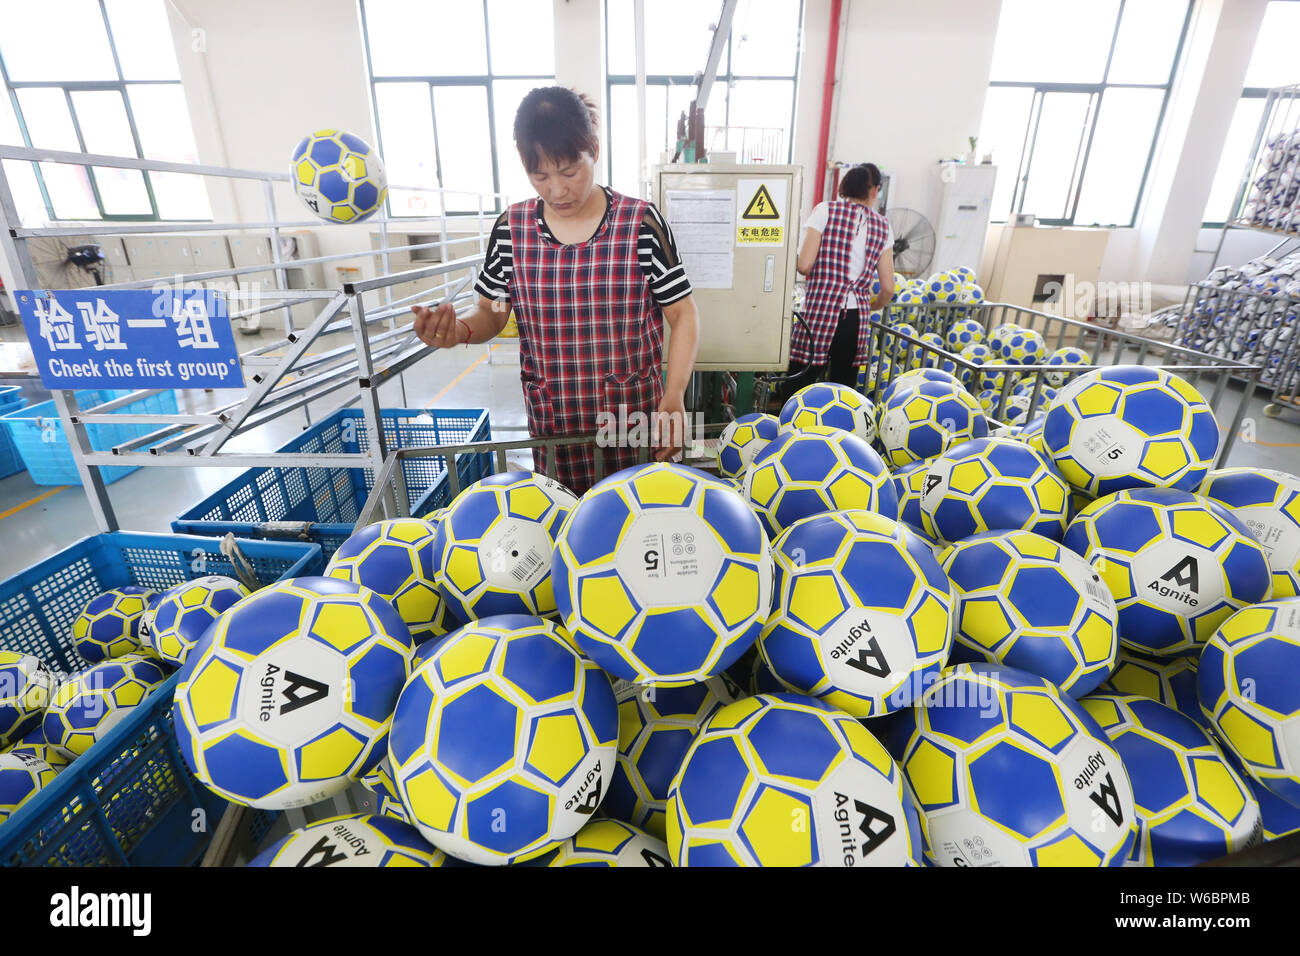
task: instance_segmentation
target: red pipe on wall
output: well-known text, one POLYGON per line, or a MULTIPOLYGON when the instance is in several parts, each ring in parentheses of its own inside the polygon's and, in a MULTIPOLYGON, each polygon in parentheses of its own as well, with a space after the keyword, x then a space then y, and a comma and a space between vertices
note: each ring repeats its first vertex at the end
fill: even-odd
POLYGON ((832 0, 826 67, 823 89, 823 97, 816 171, 816 196, 813 204, 822 202, 824 195, 830 126, 839 41, 839 34, 842 0, 832 0))

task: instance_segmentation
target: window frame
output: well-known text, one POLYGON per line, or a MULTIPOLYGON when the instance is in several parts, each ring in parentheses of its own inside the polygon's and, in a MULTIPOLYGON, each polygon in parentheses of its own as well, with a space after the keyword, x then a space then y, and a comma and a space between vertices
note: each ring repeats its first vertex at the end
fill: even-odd
MULTIPOLYGON (((492 71, 491 23, 489 17, 488 0, 480 0, 484 22, 484 37, 487 72, 483 74, 440 75, 399 75, 376 77, 372 63, 369 26, 365 0, 359 0, 363 45, 370 88, 370 97, 379 152, 384 155, 384 136, 376 91, 379 85, 390 83, 423 83, 427 86, 434 141, 434 161, 437 186, 428 188, 444 189, 440 142, 434 96, 437 87, 466 87, 483 89, 486 95, 488 128, 492 161, 492 201, 483 205, 483 214, 499 214, 504 211, 501 194, 501 151, 498 147, 494 86, 497 81, 532 81, 541 84, 555 84, 555 75, 527 74, 497 74, 492 71)), ((387 216, 394 221, 428 219, 428 216, 397 213, 392 209, 391 191, 385 202, 387 216)), ((447 210, 444 202, 442 214, 449 218, 479 215, 477 211, 447 210)))
MULTIPOLYGON (((724 122, 729 128, 731 102, 729 97, 733 82, 757 80, 789 80, 793 83, 789 127, 786 142, 785 164, 792 164, 799 90, 799 72, 802 61, 803 45, 803 28, 806 0, 798 0, 797 29, 793 74, 735 74, 731 72, 734 61, 735 30, 727 37, 727 70, 719 72, 714 80, 715 96, 719 85, 725 91, 724 122)), ((610 69, 609 0, 604 0, 604 65, 606 76, 606 104, 611 103, 615 86, 636 86, 636 74, 615 74, 610 69)), ((646 73, 646 87, 663 86, 667 90, 675 86, 696 86, 696 75, 646 73)), ((613 136, 611 110, 607 105, 605 120, 606 155, 604 164, 605 182, 613 184, 613 136)))
MULTIPOLYGON (((31 138, 18 94, 18 89, 62 89, 81 153, 87 153, 84 137, 73 101, 73 93, 88 91, 115 91, 121 96, 136 155, 132 158, 145 159, 130 97, 127 91, 127 86, 175 86, 184 89, 182 80, 127 80, 123 75, 120 59, 104 0, 97 0, 117 76, 116 80, 90 81, 12 81, 0 51, 0 80, 8 97, 25 147, 32 148, 31 138)), ((210 215, 206 220, 166 219, 160 215, 149 170, 140 170, 152 211, 148 214, 109 214, 105 212, 97 179, 90 165, 83 166, 100 216, 99 220, 72 219, 57 216, 40 162, 31 162, 46 210, 47 222, 166 222, 211 221, 210 215)))
POLYGON ((987 88, 1006 88, 1027 89, 1033 92, 1018 164, 1014 170, 1015 181, 1009 210, 1003 219, 1001 210, 994 212, 991 222, 1006 223, 1022 212, 1027 185, 1032 172, 1033 154, 1045 95, 1052 93, 1083 93, 1091 96, 1087 118, 1081 133, 1067 196, 1067 216, 1063 218, 1040 217, 1036 221, 1047 226, 1075 226, 1109 228, 1134 228, 1150 176, 1152 164, 1168 110, 1173 85, 1185 47, 1194 7, 1193 0, 1187 0, 1179 37, 1164 83, 1132 83, 1108 82, 1127 0, 1119 0, 1102 79, 1097 83, 990 80, 987 88), (1076 217, 1100 114, 1106 91, 1112 89, 1163 90, 1163 95, 1129 220, 1125 223, 1079 223, 1076 217))

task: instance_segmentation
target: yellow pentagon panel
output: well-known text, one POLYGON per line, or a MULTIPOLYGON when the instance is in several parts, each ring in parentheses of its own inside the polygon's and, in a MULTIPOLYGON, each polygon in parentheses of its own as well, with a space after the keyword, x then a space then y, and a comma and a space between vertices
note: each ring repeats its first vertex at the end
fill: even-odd
POLYGON ((1230 645, 1241 639, 1249 638, 1268 633, 1272 627, 1272 620, 1276 612, 1271 608, 1256 607, 1241 609, 1229 620, 1224 623, 1221 629, 1222 638, 1230 645))
POLYGON ((949 636, 949 615, 938 600, 932 595, 927 594, 910 619, 914 628, 917 648, 921 654, 937 653, 942 649, 949 636))
POLYGON ((844 509, 856 506, 864 508, 871 502, 873 488, 869 483, 857 474, 846 473, 827 486, 834 501, 838 507, 844 509))
POLYGON ((118 706, 134 706, 142 700, 146 693, 146 688, 134 682, 128 682, 114 689, 113 696, 118 706))
POLYGON ((364 159, 360 156, 351 153, 344 158, 341 165, 348 177, 354 180, 360 180, 366 177, 366 168, 364 159))
POLYGON ((1222 728, 1227 739, 1231 740, 1241 756, 1256 766, 1271 767, 1278 767, 1273 744, 1273 738, 1266 728, 1248 717, 1235 706, 1229 706, 1224 713, 1220 715, 1218 722, 1222 728))
POLYGON ((1164 384, 1191 404, 1196 405, 1204 403, 1205 399, 1191 384, 1181 377, 1175 374, 1170 374, 1164 384))
POLYGON ((237 689, 240 673, 220 659, 214 659, 189 683, 187 696, 196 721, 200 726, 214 724, 230 716, 237 689))
POLYGON ((1225 764, 1216 759, 1198 760, 1194 761, 1196 786, 1197 791, 1206 804, 1216 811, 1228 822, 1235 821, 1245 805, 1245 795, 1225 764))
POLYGON ((1060 551, 1060 546, 1054 542, 1037 535, 1020 534, 1008 539, 1013 548, 1023 556, 1056 560, 1060 551))
POLYGON ((818 424, 816 413, 808 409, 804 408, 794 415, 791 422, 794 428, 801 429, 816 425, 818 424))
POLYGON ((1076 834, 1071 833, 1063 839, 1040 849, 1037 854, 1038 866, 1063 867, 1097 867, 1102 861, 1102 856, 1085 842, 1076 834))
POLYGON ((1013 626, 997 601, 965 601, 962 608, 961 626, 964 636, 991 650, 1013 632, 1013 626))
POLYGON ((436 590, 422 583, 418 583, 396 598, 392 602, 401 617, 408 621, 426 621, 432 617, 440 600, 440 596, 436 590))
POLYGON ((119 600, 117 607, 120 612, 125 615, 132 615, 141 613, 144 609, 144 604, 143 600, 137 597, 127 597, 119 600))
POLYGON ((794 580, 788 607, 788 615, 814 629, 820 630, 847 609, 833 579, 829 574, 801 575, 794 580))
POLYGON ((1103 414, 1113 412, 1117 407, 1121 394, 1119 390, 1103 382, 1094 382, 1082 390, 1074 399, 1075 405, 1084 416, 1103 414))
POLYGON ((304 185, 310 185, 315 181, 316 169, 309 159, 304 158, 296 165, 295 174, 299 182, 304 185))
POLYGON ((317 614, 312 631, 313 635, 344 652, 358 643, 367 639, 373 634, 372 623, 361 606, 353 604, 339 604, 329 603, 321 606, 317 614))
POLYGON ((1092 480, 1091 476, 1080 466, 1071 459, 1063 459, 1055 463, 1061 475, 1072 487, 1085 488, 1089 487, 1092 480))
POLYGON ((615 575, 587 578, 580 583, 579 594, 583 620, 606 635, 618 634, 636 615, 636 610, 630 601, 622 583, 615 575))
POLYGON ((736 446, 742 447, 754 439, 756 435, 756 431, 752 425, 746 424, 738 426, 733 435, 733 441, 736 446))
POLYGON ((456 797, 442 782, 432 770, 427 770, 412 777, 407 783, 405 789, 411 805, 420 807, 421 811, 420 822, 444 832, 449 832, 456 805, 456 797))
POLYGON ((391 522, 386 529, 386 536, 392 539, 409 543, 414 543, 429 535, 434 529, 420 521, 413 519, 391 522))
POLYGON ((719 709, 708 721, 707 726, 711 729, 724 729, 736 727, 755 711, 761 707, 762 703, 755 697, 747 697, 719 709))
POLYGON ((1182 441, 1175 439, 1150 442, 1141 462, 1142 467, 1163 480, 1171 479, 1190 464, 1186 449, 1182 441))
POLYGON ((331 137, 336 136, 338 131, 332 128, 326 128, 324 129, 318 130, 313 133, 313 137, 320 138, 331 137))
POLYGON ((734 562, 714 588, 712 596, 727 627, 734 627, 753 613, 759 592, 758 574, 755 569, 734 562))
POLYGON ((463 594, 473 591, 483 580, 476 553, 469 548, 453 547, 443 565, 442 574, 463 594))
POLYGON ((919 396, 904 404, 903 410, 908 421, 914 422, 923 421, 928 418, 931 404, 929 400, 923 396, 919 396))
POLYGON ((575 716, 570 713, 543 717, 536 720, 534 736, 529 752, 528 763, 551 781, 558 784, 581 760, 585 752, 583 738, 575 716))
POLYGON ((952 470, 949 480, 949 487, 956 492, 970 494, 977 490, 990 477, 981 460, 969 460, 957 464, 952 470))
MULTIPOLYGON (((873 705, 871 701, 864 700, 839 690, 833 690, 823 695, 819 695, 818 699, 840 710, 862 717, 869 717, 873 715, 873 705)), ((822 678, 818 683, 822 684, 826 683, 826 679, 822 678)))
POLYGON ((886 778, 892 778, 894 771, 893 761, 885 749, 871 732, 856 721, 840 720, 838 725, 855 753, 874 767, 886 778))
POLYGON ((919 802, 928 805, 939 805, 952 803, 956 798, 953 758, 926 740, 922 740, 906 764, 906 771, 919 802))
POLYGON ((182 643, 178 637, 173 634, 167 634, 157 642, 159 653, 175 659, 181 657, 184 651, 182 643))
POLYGON ((812 824, 810 807, 807 803, 776 789, 766 788, 752 807, 741 829, 747 837, 759 864, 766 867, 779 866, 806 866, 812 864, 812 824))
POLYGON ((550 506, 552 502, 541 489, 535 486, 525 486, 509 491, 510 512, 516 515, 536 521, 542 517, 550 506))
POLYGON ((1079 702, 1087 713, 1091 716, 1104 728, 1115 726, 1121 722, 1121 718, 1116 702, 1106 699, 1085 697, 1079 702))
POLYGON ((302 747, 300 751, 301 766, 300 779, 328 779, 337 777, 348 770, 359 757, 364 746, 363 742, 340 726, 332 732, 302 747))
POLYGON ((846 518, 855 529, 863 531, 872 531, 887 534, 895 533, 896 523, 882 515, 878 513, 861 509, 843 511, 839 517, 846 518))
POLYGON ((1064 511, 1066 493, 1055 476, 1044 476, 1034 483, 1033 488, 1036 497, 1041 508, 1050 512, 1064 511))
POLYGON ((1152 672, 1126 662, 1120 664, 1109 678, 1109 683, 1122 693, 1139 695, 1154 700, 1160 700, 1160 686, 1158 676, 1152 672))
POLYGON ((75 621, 72 629, 74 637, 80 640, 86 637, 89 627, 89 621, 85 618, 79 616, 75 621))
POLYGON ((1175 510, 1172 516, 1172 527, 1175 534, 1193 542, 1212 549, 1228 534, 1228 530, 1220 521, 1207 511, 1199 510, 1175 510))
POLYGON ((653 471, 633 480, 632 484, 637 497, 643 504, 672 505, 682 505, 688 500, 694 487, 693 481, 686 476, 670 470, 665 469, 653 471))
POLYGON ((1130 581, 1129 571, 1127 566, 1103 556, 1102 560, 1092 566, 1098 572, 1108 587, 1117 604, 1133 597, 1130 581))
POLYGON ((1234 609, 1229 605, 1195 619, 1195 639, 1198 644, 1208 643, 1223 622, 1234 613, 1234 609))
POLYGON ((486 634, 464 634, 457 641, 437 656, 437 669, 444 682, 452 682, 467 676, 479 673, 484 670, 497 642, 486 634))
POLYGON ((1300 524, 1300 495, 1298 495, 1280 509, 1282 513, 1290 517, 1296 524, 1300 524))
POLYGON ((618 748, 620 752, 626 751, 641 730, 641 724, 638 715, 638 706, 636 698, 632 698, 621 703, 618 708, 619 720, 619 729, 618 748))
POLYGON ((345 203, 340 203, 333 206, 331 210, 331 216, 338 221, 349 221, 355 217, 356 213, 353 207, 345 203))
POLYGON ((180 595, 180 603, 187 607, 196 607, 203 603, 209 595, 206 588, 196 586, 188 589, 180 595))
POLYGON ((1026 735, 1050 749, 1055 747, 1074 732, 1074 727, 1062 712, 1059 706, 1046 695, 1019 691, 1012 699, 1010 718, 1010 723, 1026 735))
POLYGON ((614 854, 628 838, 628 831, 614 820, 597 820, 583 827, 573 838, 575 849, 609 853, 614 854))
POLYGON ((780 488, 780 484, 775 473, 775 465, 770 462, 760 467, 754 474, 750 487, 750 493, 753 500, 760 505, 768 506, 780 488))
POLYGON ((1093 613, 1088 615, 1076 632, 1076 637, 1084 656, 1085 663, 1089 665, 1097 664, 1108 660, 1114 648, 1115 631, 1107 621, 1098 614, 1093 613))

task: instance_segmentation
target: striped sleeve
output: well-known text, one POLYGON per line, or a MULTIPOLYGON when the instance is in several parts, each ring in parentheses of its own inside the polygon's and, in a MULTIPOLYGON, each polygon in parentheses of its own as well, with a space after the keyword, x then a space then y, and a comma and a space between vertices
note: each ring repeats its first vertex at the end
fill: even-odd
POLYGON ((667 306, 691 294, 692 290, 684 268, 679 257, 675 241, 670 228, 656 207, 650 204, 639 229, 637 246, 640 266, 648 281, 653 298, 660 307, 667 306))
POLYGON ((484 265, 479 274, 475 289, 478 294, 491 300, 503 300, 509 298, 509 285, 512 275, 513 265, 512 242, 507 213, 503 213, 495 223, 487 246, 484 265))

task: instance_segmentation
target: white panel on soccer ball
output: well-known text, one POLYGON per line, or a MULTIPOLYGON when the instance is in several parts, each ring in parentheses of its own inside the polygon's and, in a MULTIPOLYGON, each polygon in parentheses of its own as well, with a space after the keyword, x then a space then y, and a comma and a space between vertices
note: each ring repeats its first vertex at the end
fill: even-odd
POLYGON ((852 608, 837 617, 817 638, 831 683, 837 688, 875 700, 884 700, 905 682, 916 666, 918 659, 914 640, 905 622, 897 615, 881 611, 852 608))
POLYGON ((1124 843, 1134 822, 1131 811, 1134 806, 1134 796, 1129 778, 1117 753, 1107 744, 1088 734, 1079 733, 1067 746, 1057 760, 1065 800, 1067 821, 1072 828, 1109 857, 1124 843))
POLYGON ((341 655, 316 642, 298 639, 274 649, 245 666, 249 682, 241 696, 240 718, 249 728, 258 728, 258 734, 280 747, 291 749, 304 743, 334 724, 340 715, 347 690, 347 666, 341 655), (328 705, 324 708, 311 706, 323 701, 328 705))
POLYGON ((478 549, 485 579, 490 586, 512 590, 531 589, 549 573, 553 545, 545 527, 537 522, 521 519, 506 518, 497 522, 481 538, 478 549))
POLYGON ((855 760, 845 762, 821 782, 811 799, 820 858, 826 866, 906 866, 910 863, 908 823, 898 795, 897 786, 861 762, 855 760))
MULTIPOLYGON (((645 512, 635 519, 623 536, 615 556, 615 563, 622 581, 632 592, 642 606, 650 608, 703 605, 722 565, 722 551, 707 525, 694 514, 675 510, 645 512)), ((760 574, 760 586, 771 576, 760 574)))

